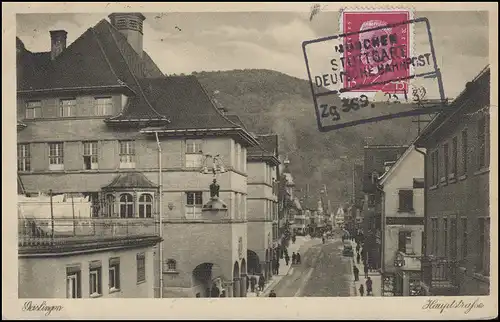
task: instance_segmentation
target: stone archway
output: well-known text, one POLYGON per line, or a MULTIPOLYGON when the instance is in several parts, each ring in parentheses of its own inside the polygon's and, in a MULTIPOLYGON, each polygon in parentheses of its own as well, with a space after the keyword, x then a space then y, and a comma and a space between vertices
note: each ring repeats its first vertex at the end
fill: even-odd
POLYGON ((262 271, 262 269, 259 256, 253 251, 251 250, 247 250, 247 258, 248 262, 247 267, 248 274, 253 275, 259 275, 262 271))
POLYGON ((236 261, 233 266, 233 297, 241 297, 241 288, 240 270, 238 261, 236 261))
POLYGON ((224 280, 222 273, 222 271, 219 266, 212 263, 200 263, 192 272, 192 286, 195 294, 199 294, 199 297, 205 297, 203 298, 214 297, 219 297, 222 291, 222 284, 224 280))

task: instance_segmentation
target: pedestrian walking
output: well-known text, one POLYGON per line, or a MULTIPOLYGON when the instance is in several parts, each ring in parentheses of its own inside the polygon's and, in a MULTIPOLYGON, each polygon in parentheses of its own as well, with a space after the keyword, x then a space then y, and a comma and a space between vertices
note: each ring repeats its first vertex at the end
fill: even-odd
POLYGON ((362 283, 359 288, 359 290, 360 296, 364 296, 364 287, 362 283))
POLYGON ((358 251, 356 259, 357 261, 358 266, 360 263, 360 254, 358 251))
POLYGON ((275 265, 276 269, 276 273, 274 274, 279 275, 279 265, 280 267, 279 261, 276 261, 276 267, 275 265))
POLYGON ((353 270, 355 281, 359 281, 359 270, 356 265, 355 267, 354 265, 353 270))
POLYGON ((260 291, 263 291, 265 283, 265 279, 262 273, 261 274, 259 277, 258 286, 260 291))
POLYGON ((372 281, 370 277, 368 277, 366 282, 367 296, 373 296, 372 289, 372 281))
POLYGON ((297 252, 296 257, 296 263, 299 264, 301 263, 301 257, 299 252, 297 252))
POLYGON ((296 255, 294 251, 292 254, 292 265, 296 264, 296 255))
POLYGON ((290 258, 287 253, 285 256, 285 260, 286 266, 288 266, 290 258))
POLYGON ((252 276, 250 280, 252 281, 250 281, 251 291, 252 293, 255 292, 255 288, 257 283, 257 280, 255 276, 252 276))
POLYGON ((365 279, 368 279, 369 278, 368 274, 369 270, 367 264, 366 266, 366 262, 364 266, 365 279))
POLYGON ((271 290, 270 295, 269 293, 269 297, 277 297, 277 296, 274 290, 271 290))

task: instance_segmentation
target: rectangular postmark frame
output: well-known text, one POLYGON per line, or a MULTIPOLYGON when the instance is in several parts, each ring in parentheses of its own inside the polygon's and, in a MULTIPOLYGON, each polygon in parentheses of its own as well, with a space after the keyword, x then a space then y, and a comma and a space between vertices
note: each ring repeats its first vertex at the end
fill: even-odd
MULTIPOLYGON (((424 17, 394 23, 390 23, 360 31, 347 32, 337 35, 304 41, 302 47, 314 105, 318 128, 320 132, 325 132, 361 124, 396 118, 432 114, 450 108, 446 99, 440 70, 437 63, 430 25, 428 19, 424 17), (328 88, 324 86, 320 76, 313 77, 308 52, 311 45, 335 41, 339 45, 331 47, 331 52, 339 51, 337 47, 346 47, 344 41, 347 37, 354 36, 369 32, 379 31, 383 29, 414 25, 416 24, 424 25, 429 46, 429 52, 412 57, 409 53, 408 57, 400 56, 400 61, 408 70, 407 74, 379 81, 351 86, 346 86, 346 80, 350 78, 349 74, 345 72, 346 58, 340 56, 333 58, 329 57, 333 70, 338 72, 333 80, 333 74, 329 74, 331 78, 323 76, 325 83, 338 84, 337 88, 328 88), (342 115, 347 116, 349 112, 360 113, 366 108, 372 109, 381 104, 363 94, 359 98, 349 99, 344 98, 340 99, 340 95, 352 94, 356 95, 360 92, 373 92, 374 85, 383 85, 389 83, 398 83, 403 84, 405 100, 406 104, 399 104, 399 108, 393 112, 387 112, 387 107, 382 115, 371 115, 367 117, 354 116, 350 115, 352 119, 342 120, 342 115), (420 99, 418 94, 413 93, 418 99, 408 99, 407 87, 410 82, 419 78, 424 79, 435 79, 437 83, 436 96, 432 99, 420 99), (427 63, 428 70, 421 72, 415 71, 415 63, 419 64, 419 59, 427 63), (339 69, 340 65, 341 59, 343 70, 339 69)), ((390 37, 384 37, 385 44, 389 44, 395 40, 390 37)), ((392 93, 385 93, 391 97, 392 93)), ((418 92, 421 88, 413 90, 418 92)))

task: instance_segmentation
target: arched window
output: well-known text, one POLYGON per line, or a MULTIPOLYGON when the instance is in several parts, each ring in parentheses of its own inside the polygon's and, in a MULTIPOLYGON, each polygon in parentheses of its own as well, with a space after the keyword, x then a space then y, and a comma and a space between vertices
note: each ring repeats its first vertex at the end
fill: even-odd
POLYGON ((139 217, 142 218, 151 218, 152 216, 152 211, 153 199, 151 195, 149 194, 142 194, 139 199, 139 217))
POLYGON ((133 199, 132 195, 128 194, 122 194, 120 197, 120 217, 123 218, 132 218, 133 216, 133 199))
POLYGON ((106 213, 108 217, 114 217, 115 215, 115 197, 112 195, 107 195, 106 198, 106 213))

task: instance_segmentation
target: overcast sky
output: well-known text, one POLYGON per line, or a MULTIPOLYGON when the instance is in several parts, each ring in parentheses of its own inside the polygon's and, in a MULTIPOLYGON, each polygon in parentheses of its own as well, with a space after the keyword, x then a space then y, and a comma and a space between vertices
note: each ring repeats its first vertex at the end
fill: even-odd
MULTIPOLYGON (((336 35, 339 31, 339 14, 335 12, 320 12, 310 23, 308 12, 292 12, 204 13, 144 13, 146 20, 144 24, 144 47, 164 73, 190 73, 194 71, 206 71, 257 68, 271 69, 307 80, 307 75, 301 45, 303 41, 325 36, 336 35)), ((484 12, 463 12, 417 12, 415 17, 424 16, 429 19, 435 44, 438 63, 441 68, 446 95, 453 98, 464 88, 465 83, 473 78, 488 62, 488 14, 484 12)), ((50 51, 50 41, 49 30, 63 29, 68 31, 68 46, 87 29, 102 19, 107 19, 107 14, 23 14, 17 16, 17 34, 30 51, 50 51)))

